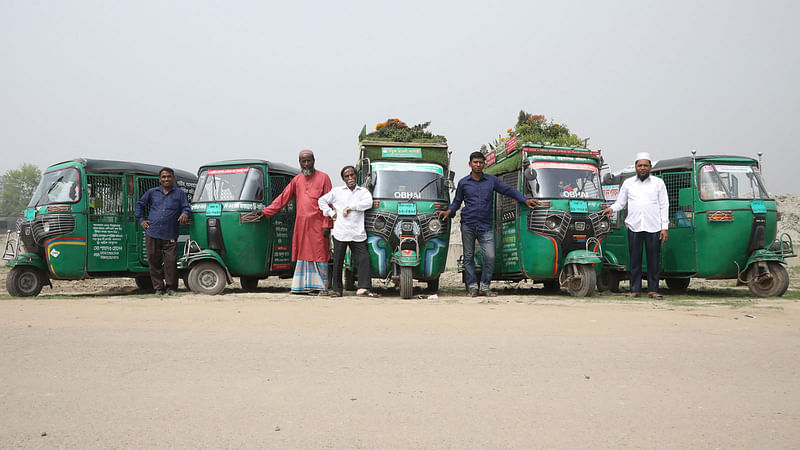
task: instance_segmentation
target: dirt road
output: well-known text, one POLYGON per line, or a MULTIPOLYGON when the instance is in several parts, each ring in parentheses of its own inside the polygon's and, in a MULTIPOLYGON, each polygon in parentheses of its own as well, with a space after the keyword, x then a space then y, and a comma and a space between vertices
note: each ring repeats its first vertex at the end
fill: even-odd
POLYGON ((443 297, 437 300, 363 299, 349 296, 336 299, 291 296, 279 290, 208 297, 183 293, 175 298, 107 294, 26 300, 0 299, 0 448, 565 448, 652 447, 667 448, 798 448, 800 441, 800 304, 795 300, 763 300, 739 307, 598 299, 588 301, 532 295, 501 295, 497 304, 482 304, 464 297, 443 297))

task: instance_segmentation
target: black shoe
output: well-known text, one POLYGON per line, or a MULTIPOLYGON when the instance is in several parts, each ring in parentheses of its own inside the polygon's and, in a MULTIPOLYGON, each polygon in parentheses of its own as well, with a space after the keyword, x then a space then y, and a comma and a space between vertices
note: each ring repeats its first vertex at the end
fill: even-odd
POLYGON ((172 296, 176 295, 176 291, 171 289, 168 289, 166 292, 166 293, 168 296, 172 296))

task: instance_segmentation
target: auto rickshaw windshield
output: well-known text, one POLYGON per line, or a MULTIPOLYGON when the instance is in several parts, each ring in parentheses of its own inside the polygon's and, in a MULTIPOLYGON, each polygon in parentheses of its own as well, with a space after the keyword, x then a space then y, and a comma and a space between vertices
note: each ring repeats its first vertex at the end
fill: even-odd
POLYGON ((699 167, 699 174, 700 196, 702 200, 735 199, 768 199, 769 195, 761 178, 758 166, 753 165, 707 164, 699 167))
POLYGON ((264 201, 264 180, 262 171, 258 168, 246 167, 239 168, 224 168, 203 170, 200 174, 193 202, 238 201, 264 201))
POLYGON ((447 201, 447 189, 445 180, 442 174, 429 170, 414 170, 412 165, 410 170, 375 168, 373 172, 375 183, 372 192, 373 199, 390 199, 407 200, 411 199, 437 201, 447 201))
POLYGON ((28 208, 55 203, 72 203, 77 202, 80 198, 80 173, 76 167, 68 167, 49 172, 45 172, 35 192, 28 205, 28 208))
POLYGON ((598 200, 603 199, 599 176, 596 168, 588 164, 544 163, 539 163, 532 165, 537 175, 534 179, 526 180, 525 193, 528 197, 543 198, 566 198, 598 200))

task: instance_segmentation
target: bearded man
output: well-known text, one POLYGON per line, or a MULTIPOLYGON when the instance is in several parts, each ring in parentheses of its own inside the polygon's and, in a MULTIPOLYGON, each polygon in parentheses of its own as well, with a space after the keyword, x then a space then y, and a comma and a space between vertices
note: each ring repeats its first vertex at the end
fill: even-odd
POLYGON ((280 211, 290 200, 296 198, 296 215, 293 238, 292 259, 296 264, 291 289, 291 294, 308 294, 327 295, 328 262, 330 258, 330 230, 332 226, 332 219, 323 215, 318 205, 318 199, 331 190, 332 184, 328 175, 314 168, 315 158, 312 150, 300 150, 299 161, 302 172, 293 178, 289 184, 273 202, 261 211, 264 216, 268 218, 280 211))
POLYGON ((644 246, 647 259, 648 297, 658 299, 664 298, 658 293, 659 273, 660 244, 667 242, 669 221, 668 216, 669 202, 665 183, 659 178, 650 176, 651 158, 649 153, 641 152, 636 155, 635 163, 636 177, 631 177, 623 182, 615 203, 600 212, 606 215, 628 208, 628 214, 625 220, 628 231, 628 240, 630 260, 631 297, 640 297, 642 285, 642 255, 644 246))

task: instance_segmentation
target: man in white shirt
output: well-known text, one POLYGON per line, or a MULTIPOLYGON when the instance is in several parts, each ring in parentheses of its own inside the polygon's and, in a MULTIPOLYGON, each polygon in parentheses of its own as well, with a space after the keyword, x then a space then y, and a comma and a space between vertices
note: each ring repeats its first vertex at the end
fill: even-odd
POLYGON ((371 290, 371 275, 370 260, 366 243, 367 236, 364 224, 364 212, 372 207, 373 200, 370 192, 366 189, 357 185, 357 175, 353 166, 345 166, 341 172, 341 176, 346 185, 337 187, 319 198, 318 205, 324 216, 330 216, 334 222, 332 234, 334 243, 333 266, 331 276, 331 284, 330 295, 338 297, 343 295, 342 278, 342 271, 346 248, 349 246, 352 256, 356 261, 358 273, 358 285, 357 296, 378 297, 371 290))
POLYGON ((659 178, 650 176, 651 164, 650 153, 641 152, 636 155, 635 167, 637 176, 624 180, 615 203, 600 212, 606 215, 628 208, 628 214, 625 220, 628 231, 628 241, 630 256, 631 297, 640 297, 642 285, 642 246, 645 248, 647 260, 648 296, 657 299, 664 298, 658 293, 660 245, 668 240, 668 213, 669 203, 665 183, 659 178))

